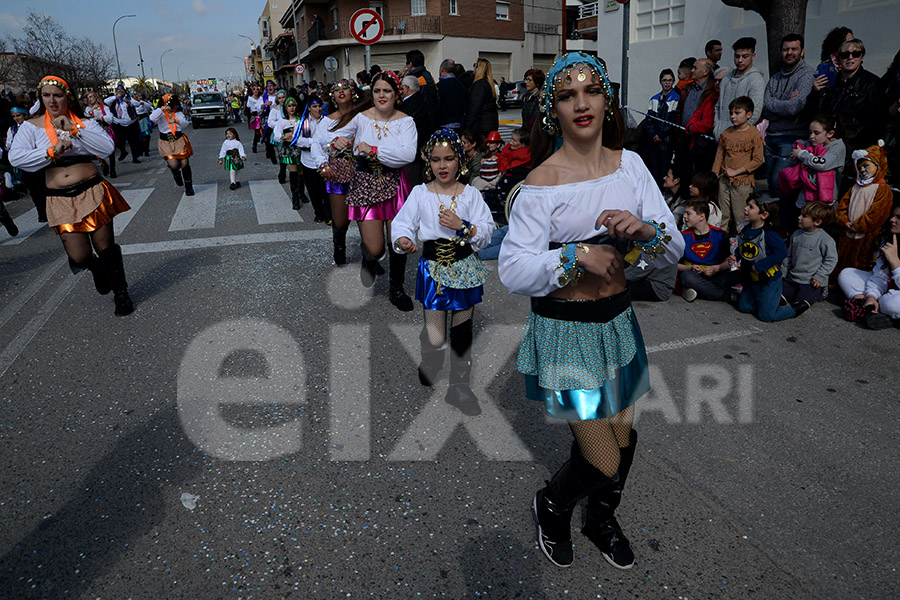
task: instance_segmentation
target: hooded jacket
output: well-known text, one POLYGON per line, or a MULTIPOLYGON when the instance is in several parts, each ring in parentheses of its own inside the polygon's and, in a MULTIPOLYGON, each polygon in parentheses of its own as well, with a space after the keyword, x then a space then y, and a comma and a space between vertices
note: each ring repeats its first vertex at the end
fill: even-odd
POLYGON ((754 105, 753 115, 749 120, 750 125, 755 125, 762 115, 766 85, 766 79, 762 71, 754 65, 741 74, 731 73, 723 79, 720 85, 719 101, 716 106, 715 117, 714 134, 717 139, 724 130, 731 126, 729 104, 736 98, 742 96, 750 97, 754 105))

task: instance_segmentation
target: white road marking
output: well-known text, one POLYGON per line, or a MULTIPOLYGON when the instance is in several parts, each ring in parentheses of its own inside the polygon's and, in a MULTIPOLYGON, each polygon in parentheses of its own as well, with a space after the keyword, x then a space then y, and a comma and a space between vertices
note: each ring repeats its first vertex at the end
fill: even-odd
POLYGON ((152 192, 154 188, 141 188, 143 189, 126 190, 122 192, 122 195, 131 207, 131 210, 116 216, 114 220, 114 233, 117 237, 123 232, 137 212, 142 206, 152 192))
POLYGON ((321 230, 309 230, 285 232, 277 232, 189 239, 122 245, 123 254, 137 254, 187 250, 220 247, 266 243, 293 242, 316 240, 326 240, 331 238, 331 233, 329 229, 322 228, 321 230))
POLYGON ((195 195, 190 197, 183 194, 179 203, 168 230, 169 232, 208 228, 215 227, 217 196, 217 184, 199 184, 194 187, 195 195))
POLYGON ((133 182, 113 182, 114 185, 117 189, 123 187, 128 187, 133 185, 133 182))
POLYGON ((689 338, 667 342, 646 348, 647 354, 664 351, 675 350, 698 345, 751 335, 756 333, 760 333, 762 330, 755 327, 751 327, 748 329, 739 330, 728 332, 724 332, 689 338))
POLYGON ((37 219, 37 209, 33 208, 13 220, 19 229, 19 234, 15 237, 11 237, 0 242, 0 246, 8 246, 17 245, 21 243, 26 239, 44 227, 46 227, 46 223, 39 223, 37 219))
POLYGON ((61 258, 50 264, 40 275, 33 279, 29 285, 8 304, 4 308, 0 315, 0 329, 2 329, 6 322, 22 308, 47 282, 61 267, 67 263, 66 258, 61 258))
POLYGON ((263 225, 298 222, 304 221, 297 211, 291 209, 291 199, 277 180, 251 180, 249 184, 254 205, 257 214, 258 224, 263 225))
POLYGON ((9 368, 49 319, 78 281, 79 277, 66 278, 37 313, 19 332, 9 345, 0 352, 0 379, 9 368))

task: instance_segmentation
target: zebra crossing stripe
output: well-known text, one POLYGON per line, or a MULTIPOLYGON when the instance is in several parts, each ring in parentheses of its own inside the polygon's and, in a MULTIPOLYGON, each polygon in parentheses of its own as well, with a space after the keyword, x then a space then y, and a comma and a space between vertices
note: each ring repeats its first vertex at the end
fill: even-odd
POLYGON ((125 229, 153 191, 154 188, 141 188, 143 189, 125 190, 121 190, 120 192, 130 206, 131 210, 116 216, 113 222, 115 236, 119 236, 125 229))
POLYGON ((26 239, 38 231, 46 226, 46 224, 38 222, 37 211, 35 207, 14 219, 14 221, 20 232, 16 237, 12 237, 0 242, 0 246, 8 246, 17 245, 21 243, 26 239))
POLYGON ((291 208, 291 199, 277 180, 250 180, 249 185, 259 225, 267 225, 283 223, 300 223, 304 221, 299 213, 291 208))
POLYGON ((195 195, 190 197, 183 195, 170 224, 169 232, 211 228, 215 227, 217 198, 217 184, 198 184, 194 186, 195 195))

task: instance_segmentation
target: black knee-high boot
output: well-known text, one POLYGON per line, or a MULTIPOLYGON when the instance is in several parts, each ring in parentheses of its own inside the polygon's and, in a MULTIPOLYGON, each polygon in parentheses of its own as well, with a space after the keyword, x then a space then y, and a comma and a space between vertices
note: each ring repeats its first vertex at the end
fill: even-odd
POLYGON ((278 181, 281 185, 287 182, 287 177, 286 172, 287 174, 286 164, 282 162, 279 162, 279 166, 278 181))
POLYGON ((300 174, 294 171, 288 171, 292 204, 292 209, 296 210, 300 209, 300 174))
POLYGON ((123 259, 120 246, 113 244, 99 253, 99 258, 105 269, 114 295, 116 316, 125 316, 132 313, 134 309, 133 303, 128 293, 128 286, 124 270, 123 259))
POLYGON ((116 156, 115 151, 108 157, 109 161, 109 178, 117 178, 116 167, 116 156))
POLYGON ((92 254, 87 263, 76 263, 70 257, 68 260, 70 269, 74 275, 85 269, 88 269, 92 274, 96 290, 99 294, 105 295, 111 292, 111 281, 102 260, 92 254))
POLYGON ((6 229, 9 235, 13 237, 18 236, 19 230, 13 219, 4 206, 1 198, 0 201, 0 222, 6 229))
POLYGON ((192 171, 189 165, 182 168, 183 178, 184 178, 185 194, 187 196, 194 196, 194 190, 192 184, 192 171))
POLYGON ((394 251, 389 251, 389 273, 390 287, 389 296, 390 302, 400 310, 406 312, 413 311, 413 303, 410 297, 406 293, 404 289, 405 272, 407 261, 407 255, 398 253, 394 251))
POLYGON ((621 495, 634 458, 637 439, 637 431, 631 430, 629 445, 620 449, 620 460, 618 474, 613 478, 603 478, 590 490, 587 505, 584 512, 584 520, 582 531, 600 550, 604 558, 615 567, 622 569, 630 569, 634 562, 634 553, 628 540, 623 533, 614 513, 621 501, 621 495))
POLYGON ((382 267, 380 266, 379 261, 382 256, 384 251, 378 256, 373 256, 369 251, 364 242, 361 246, 362 257, 360 275, 361 281, 364 287, 371 288, 375 282, 376 276, 384 272, 382 267))
POLYGON ((423 327, 420 337, 421 353, 421 362, 418 367, 418 375, 420 383, 425 386, 431 386, 436 380, 438 374, 443 366, 445 352, 442 344, 433 345, 430 340, 427 332, 427 328, 423 327))
POLYGON ((176 186, 181 187, 184 185, 184 181, 183 181, 181 169, 177 167, 173 168, 170 167, 176 186))
POLYGON ((337 266, 342 266, 346 264, 346 237, 348 225, 340 229, 336 227, 332 226, 333 246, 333 257, 334 261, 337 266))
POLYGON ((450 328, 450 366, 449 387, 444 401, 457 408, 465 415, 474 416, 481 414, 481 410, 477 398, 471 389, 470 384, 472 367, 471 350, 473 338, 473 320, 469 319, 460 324, 450 328))
POLYGON ((533 501, 532 512, 537 528, 537 536, 540 549, 551 562, 560 567, 569 567, 574 559, 570 525, 572 515, 576 505, 604 475, 584 458, 577 443, 573 441, 570 457, 547 483, 546 487, 537 492, 533 501))

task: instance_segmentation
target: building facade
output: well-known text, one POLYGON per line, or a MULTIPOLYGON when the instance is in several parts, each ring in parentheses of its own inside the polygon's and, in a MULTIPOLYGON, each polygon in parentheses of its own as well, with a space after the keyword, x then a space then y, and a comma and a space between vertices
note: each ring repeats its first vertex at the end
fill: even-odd
POLYGON ((360 8, 371 8, 380 14, 385 24, 384 37, 370 48, 372 62, 383 69, 400 70, 405 68, 405 53, 416 48, 425 54, 426 68, 436 76, 441 61, 449 57, 468 68, 479 58, 490 59, 495 80, 520 81, 525 71, 533 66, 547 69, 558 54, 561 44, 562 0, 536 0, 526 3, 518 1, 449 0, 294 0, 287 4, 275 26, 275 9, 268 5, 260 19, 260 38, 264 56, 260 68, 271 59, 274 78, 280 85, 293 85, 301 81, 355 78, 356 73, 365 69, 365 47, 352 37, 349 24, 351 15, 360 8), (325 70, 325 59, 332 56, 339 64, 334 74, 325 70), (297 64, 305 65, 304 75, 296 74, 297 64), (265 22, 267 37, 262 36, 265 22))

